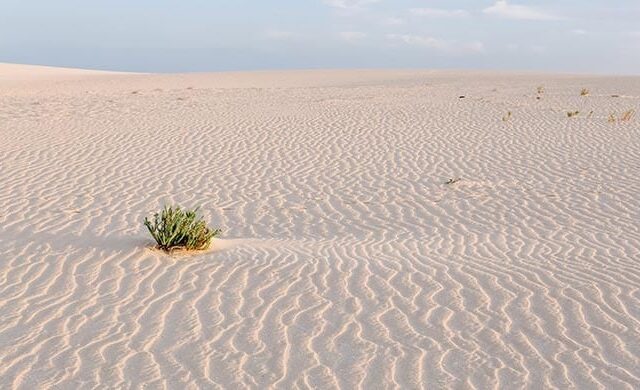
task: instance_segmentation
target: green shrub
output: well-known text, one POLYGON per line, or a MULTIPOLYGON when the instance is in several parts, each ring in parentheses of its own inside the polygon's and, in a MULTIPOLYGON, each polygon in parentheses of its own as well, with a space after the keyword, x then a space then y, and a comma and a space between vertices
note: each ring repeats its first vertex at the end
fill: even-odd
POLYGON ((178 206, 165 206, 163 210, 159 213, 155 213, 152 221, 145 217, 144 224, 148 229, 150 233, 157 243, 159 248, 166 251, 178 248, 183 248, 187 250, 201 250, 209 248, 212 238, 220 234, 222 230, 209 228, 202 218, 197 215, 197 209, 191 210, 183 210, 178 206))

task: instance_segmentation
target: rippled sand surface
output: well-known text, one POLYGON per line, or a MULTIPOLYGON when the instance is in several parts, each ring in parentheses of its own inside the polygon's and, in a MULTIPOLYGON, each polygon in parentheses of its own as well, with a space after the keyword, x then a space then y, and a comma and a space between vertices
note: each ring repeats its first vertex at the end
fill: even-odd
POLYGON ((108 74, 0 64, 0 388, 27 389, 162 388, 170 389, 249 388, 365 388, 505 388, 640 389, 640 119, 610 122, 630 109, 640 113, 640 78, 437 71, 321 71, 159 75, 108 74), (184 256, 156 252, 141 220, 167 202, 200 207, 208 219, 225 230, 210 252, 184 256))

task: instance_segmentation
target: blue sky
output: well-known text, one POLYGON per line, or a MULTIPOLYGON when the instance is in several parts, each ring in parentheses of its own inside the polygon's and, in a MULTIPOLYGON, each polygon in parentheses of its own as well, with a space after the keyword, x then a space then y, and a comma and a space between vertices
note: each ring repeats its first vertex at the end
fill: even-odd
POLYGON ((0 0, 0 61, 103 69, 168 72, 297 68, 440 68, 509 69, 640 74, 640 0, 365 0, 123 0, 0 0))

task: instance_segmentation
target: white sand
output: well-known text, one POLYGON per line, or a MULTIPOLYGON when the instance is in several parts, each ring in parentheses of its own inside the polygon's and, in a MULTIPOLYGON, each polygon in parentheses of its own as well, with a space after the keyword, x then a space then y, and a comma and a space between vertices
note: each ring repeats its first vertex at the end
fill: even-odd
POLYGON ((73 80, 102 75, 104 76, 118 74, 118 72, 96 71, 92 70, 74 69, 58 67, 51 67, 32 65, 28 65, 4 63, 0 63, 0 82, 2 82, 2 87, 7 87, 8 84, 29 81, 50 81, 73 80))
POLYGON ((2 65, 0 81, 0 388, 29 389, 156 388, 180 389, 211 388, 526 388, 640 389, 640 120, 613 124, 606 121, 610 113, 640 108, 640 79, 526 74, 384 71, 330 71, 165 75, 128 75, 80 72, 2 65), (141 219, 167 202, 202 207, 207 218, 226 232, 211 253, 175 258, 155 251, 141 219), (546 88, 541 100, 535 99, 538 84, 546 88), (463 179, 451 186, 442 183, 455 176, 463 179), (589 97, 579 97, 582 87, 592 90, 589 97), (578 118, 566 118, 569 111, 580 110, 578 118), (509 110, 513 118, 501 121, 509 110))

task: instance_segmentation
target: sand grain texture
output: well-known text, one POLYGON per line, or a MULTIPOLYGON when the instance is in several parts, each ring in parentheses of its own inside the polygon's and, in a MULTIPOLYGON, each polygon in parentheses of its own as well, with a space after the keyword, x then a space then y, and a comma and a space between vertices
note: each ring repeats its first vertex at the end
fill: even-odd
POLYGON ((0 66, 0 237, 0 387, 22 389, 165 388, 169 389, 224 388, 429 388, 523 388, 640 389, 640 132, 637 120, 613 124, 606 121, 610 113, 640 108, 640 78, 412 71, 310 71, 178 75, 72 74, 14 78, 0 66), (141 220, 166 202, 202 207, 208 219, 225 230, 225 239, 216 241, 213 252, 186 257, 168 256, 153 250, 141 220), (546 87, 542 99, 536 99, 536 86, 546 87), (577 110, 585 114, 569 119, 565 112, 577 110), (591 96, 579 97, 581 88, 589 88, 591 96), (458 177, 462 180, 447 186, 444 181, 458 177))

